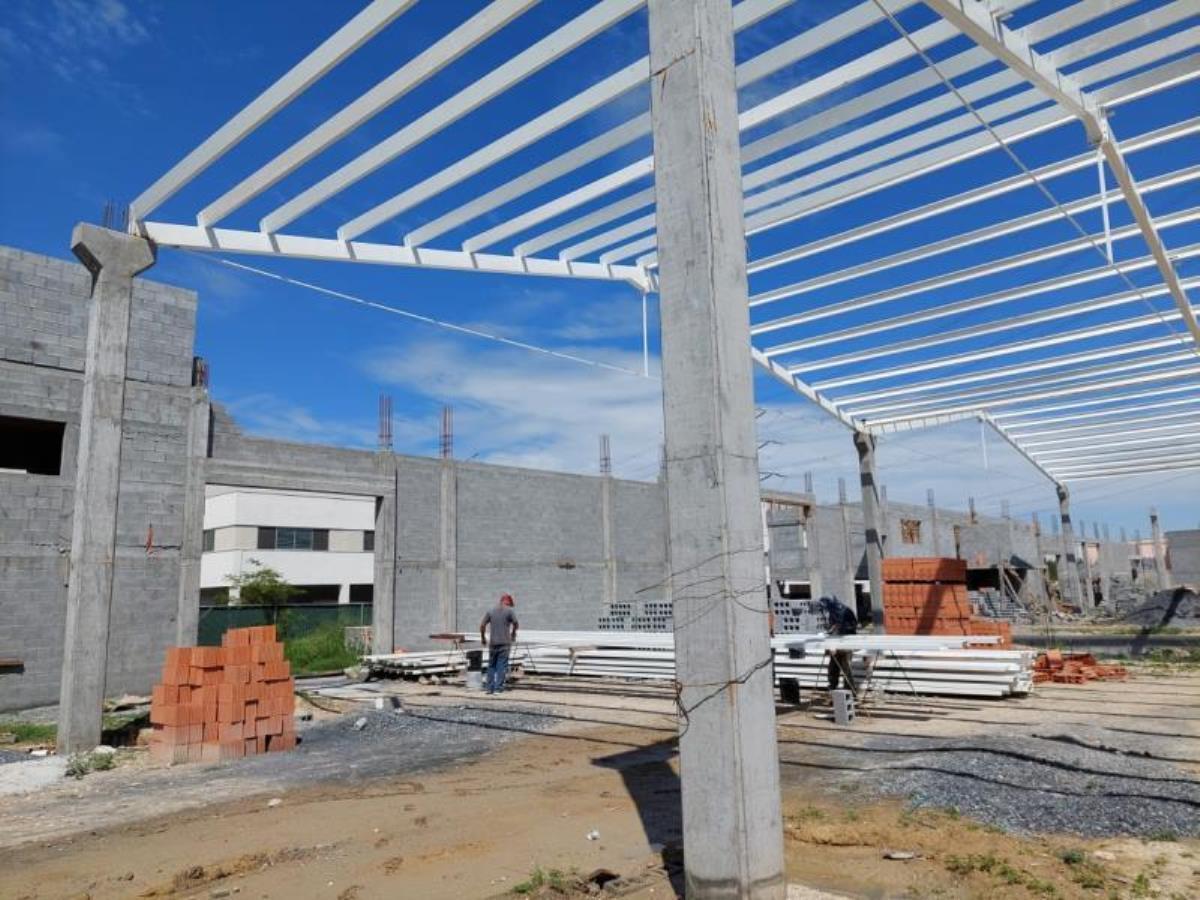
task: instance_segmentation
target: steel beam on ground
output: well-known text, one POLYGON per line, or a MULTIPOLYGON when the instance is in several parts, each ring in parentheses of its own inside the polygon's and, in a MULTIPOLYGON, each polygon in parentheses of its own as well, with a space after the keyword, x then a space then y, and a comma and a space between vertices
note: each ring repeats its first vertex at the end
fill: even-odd
POLYGON ((137 223, 147 216, 312 84, 403 13, 417 0, 375 0, 315 49, 142 193, 130 206, 130 223, 137 223))

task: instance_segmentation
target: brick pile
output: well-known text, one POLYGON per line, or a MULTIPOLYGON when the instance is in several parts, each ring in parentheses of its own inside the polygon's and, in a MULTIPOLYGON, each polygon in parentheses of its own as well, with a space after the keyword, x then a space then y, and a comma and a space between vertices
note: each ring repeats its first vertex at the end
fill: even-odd
POLYGON ((988 647, 1011 648, 1011 625, 1006 622, 974 617, 966 588, 966 561, 950 558, 886 558, 881 562, 884 585, 884 625, 890 635, 1000 636, 1001 641, 988 647))
POLYGON ((294 724, 294 683, 282 644, 276 638, 275 625, 227 630, 219 647, 168 647, 161 683, 154 686, 151 707, 151 752, 154 759, 171 764, 196 761, 213 762, 269 752, 280 752, 296 747, 294 724))
POLYGON ((1124 680, 1128 673, 1124 666, 1101 664, 1090 654, 1064 654, 1058 650, 1051 650, 1039 655, 1034 664, 1034 683, 1082 684, 1092 680, 1124 680))

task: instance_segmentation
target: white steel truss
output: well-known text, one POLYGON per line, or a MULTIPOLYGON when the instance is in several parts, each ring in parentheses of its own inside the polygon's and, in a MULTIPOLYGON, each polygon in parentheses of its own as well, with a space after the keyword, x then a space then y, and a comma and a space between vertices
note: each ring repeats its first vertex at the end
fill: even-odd
MULTIPOLYGON (((1200 435, 1200 326, 1188 295, 1200 289, 1200 207, 1193 201, 1200 178, 1200 10, 1192 0, 869 0, 834 13, 794 0, 742 0, 731 7, 740 43, 736 70, 754 363, 849 428, 882 434, 981 419, 1051 480, 1104 478, 1200 465, 1200 455, 1171 449, 1200 435)), ((247 169, 229 152, 324 78, 343 78, 343 62, 369 42, 384 42, 424 7, 413 0, 374 0, 147 188, 131 205, 130 228, 163 246, 232 254, 622 282, 645 294, 656 290, 656 211, 643 8, 648 0, 594 0, 581 11, 530 0, 496 0, 452 23, 376 81, 348 86, 346 104, 311 128, 286 138, 247 169), (458 74, 500 45, 500 61, 467 79, 458 74)))

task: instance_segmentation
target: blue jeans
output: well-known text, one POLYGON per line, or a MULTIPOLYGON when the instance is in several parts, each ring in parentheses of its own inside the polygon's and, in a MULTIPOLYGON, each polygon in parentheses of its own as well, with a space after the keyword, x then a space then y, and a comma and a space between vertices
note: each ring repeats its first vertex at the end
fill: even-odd
POLYGON ((510 648, 507 644, 489 648, 489 660, 484 684, 485 690, 489 693, 497 692, 503 690, 509 662, 510 648))

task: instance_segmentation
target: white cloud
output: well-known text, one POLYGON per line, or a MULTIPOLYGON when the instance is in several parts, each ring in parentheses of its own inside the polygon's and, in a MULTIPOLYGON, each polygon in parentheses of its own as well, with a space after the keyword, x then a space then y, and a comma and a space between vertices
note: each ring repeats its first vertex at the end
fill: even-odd
POLYGON ((376 425, 371 422, 320 417, 304 406, 293 403, 272 393, 256 393, 222 401, 240 428, 247 434, 290 441, 362 448, 373 447, 377 441, 376 425))

